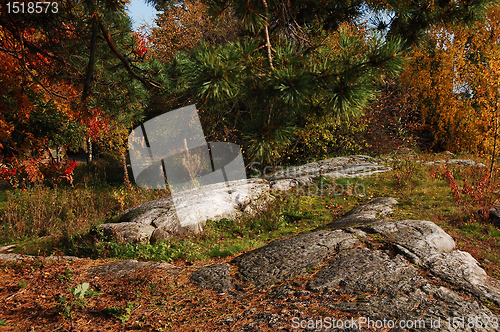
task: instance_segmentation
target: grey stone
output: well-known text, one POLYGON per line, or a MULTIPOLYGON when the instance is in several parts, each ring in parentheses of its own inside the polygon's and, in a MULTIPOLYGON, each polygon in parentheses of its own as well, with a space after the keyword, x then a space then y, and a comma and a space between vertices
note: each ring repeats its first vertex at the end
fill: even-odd
POLYGON ((471 160, 465 159, 451 159, 447 160, 439 160, 427 162, 422 163, 425 165, 448 164, 452 164, 460 166, 471 167, 486 167, 486 165, 482 163, 471 160))
POLYGON ((373 320, 391 319, 395 321, 408 321, 419 322, 420 326, 406 329, 410 331, 425 330, 431 330, 431 322, 440 322, 439 331, 499 331, 498 325, 494 327, 477 326, 473 329, 466 327, 454 327, 449 325, 447 319, 455 317, 473 318, 480 317, 486 322, 484 317, 495 318, 492 312, 476 301, 463 298, 455 292, 445 287, 436 287, 421 275, 419 269, 411 265, 400 255, 393 257, 379 251, 374 251, 366 249, 356 249, 342 252, 333 257, 329 264, 320 270, 307 285, 307 289, 323 294, 332 293, 342 295, 350 294, 362 296, 364 300, 354 302, 338 301, 326 304, 327 307, 343 312, 369 317, 373 320))
POLYGON ((314 179, 320 175, 332 178, 363 176, 389 170, 389 168, 379 165, 374 158, 366 156, 351 156, 334 158, 280 171, 269 177, 239 180, 209 185, 187 190, 133 207, 123 212, 117 219, 115 223, 110 223, 100 226, 105 232, 122 241, 135 243, 149 241, 154 244, 160 240, 168 240, 169 236, 195 234, 202 232, 207 221, 225 218, 232 219, 239 218, 244 215, 256 215, 276 198, 273 194, 289 190, 300 185, 309 185, 314 184, 314 179), (178 219, 180 215, 182 222, 178 219), (134 230, 138 232, 134 235, 134 230))
POLYGON ((209 266, 199 269, 195 271, 191 274, 191 282, 198 286, 203 288, 208 289, 214 290, 220 293, 224 293, 233 288, 233 283, 229 274, 230 270, 230 266, 227 264, 214 264, 209 266))
POLYGON ((241 276, 246 280, 260 287, 268 286, 280 281, 303 274, 319 265, 330 255, 339 250, 353 248, 361 244, 355 235, 338 230, 336 231, 321 231, 307 234, 303 234, 286 239, 276 240, 265 246, 236 257, 232 262, 238 266, 241 276))
POLYGON ((393 212, 393 207, 398 203, 396 199, 388 197, 379 197, 373 199, 366 203, 357 207, 343 215, 341 218, 327 225, 326 228, 333 229, 342 229, 351 226, 362 224, 369 224, 380 221, 380 218, 388 215, 393 212))
POLYGON ((335 289, 344 294, 369 292, 382 293, 396 293, 408 291, 425 284, 425 280, 418 275, 418 270, 400 256, 391 258, 385 253, 378 251, 374 251, 364 248, 359 249, 344 251, 337 254, 328 265, 320 270, 315 277, 307 286, 307 289, 318 292, 323 292, 335 289))
POLYGON ((5 261, 10 261, 41 260, 76 260, 80 259, 79 257, 71 256, 49 256, 45 257, 41 256, 36 256, 20 254, 12 253, 0 253, 0 260, 5 261))
POLYGON ((236 218, 245 213, 249 214, 259 210, 259 206, 252 208, 252 202, 258 203, 258 197, 270 190, 266 180, 259 179, 232 181, 230 190, 225 182, 188 190, 174 196, 169 196, 141 204, 125 211, 119 216, 117 222, 99 225, 106 235, 111 235, 121 241, 133 243, 149 241, 156 244, 159 240, 167 240, 173 235, 196 234, 203 231, 206 220, 212 220, 226 218, 236 218), (179 222, 178 213, 194 220, 183 225, 179 222))
POLYGON ((452 252, 433 257, 432 261, 429 262, 429 268, 432 273, 440 278, 473 294, 482 300, 487 300, 500 305, 500 281, 496 279, 489 277, 485 271, 480 267, 478 263, 469 253, 458 250, 452 252))
POLYGON ((151 270, 158 269, 170 269, 175 268, 174 266, 166 263, 142 262, 135 260, 124 260, 120 261, 117 261, 95 266, 92 267, 87 270, 87 274, 91 277, 97 277, 95 276, 115 278, 119 277, 130 277, 133 273, 143 269, 147 269, 151 270))
POLYGON ((345 229, 346 232, 351 233, 355 235, 360 239, 368 241, 370 239, 369 235, 365 232, 359 229, 354 228, 350 227, 349 227, 345 229))
POLYGON ((396 244, 403 249, 402 252, 413 264, 422 264, 427 262, 435 255, 451 252, 455 246, 455 240, 445 232, 439 226, 429 221, 407 220, 392 222, 379 222, 369 226, 361 226, 359 227, 369 233, 378 233, 386 237, 391 243, 396 244))
MULTIPOLYGON (((272 304, 277 309, 284 308, 283 303, 292 308, 314 307, 320 313, 322 309, 339 311, 339 317, 368 317, 373 321, 392 320, 396 325, 386 331, 500 331, 497 316, 480 301, 485 300, 499 304, 500 282, 488 276, 471 255, 455 249, 455 241, 433 222, 413 220, 393 221, 381 221, 379 213, 389 213, 382 203, 379 209, 357 208, 344 217, 349 218, 368 211, 365 219, 371 223, 348 227, 344 230, 314 232, 276 241, 242 255, 230 262, 238 267, 239 277, 260 287, 259 294, 267 292, 267 296, 259 295, 267 303, 250 315, 233 315, 231 327, 241 331, 259 331, 264 327, 274 329, 289 329, 293 317, 315 322, 317 317, 307 317, 299 311, 281 310, 279 315, 269 313, 266 308, 272 304), (404 328, 397 325, 402 322, 411 322, 416 325, 404 328), (300 282, 290 280, 279 285, 279 283, 301 275, 300 282), (474 327, 469 326, 469 319, 474 320, 474 327), (382 247, 375 245, 380 242, 386 243, 382 247), (315 274, 314 267, 322 266, 315 274), (264 288, 278 284, 269 290, 264 288)), ((312 331, 328 331, 325 327, 307 328, 312 331)), ((358 331, 364 329, 344 329, 358 331)), ((373 328, 365 330, 382 330, 373 328)))
POLYGON ((13 245, 6 245, 8 246, 4 246, 0 247, 0 253, 9 253, 13 251, 13 249, 17 246, 13 245))
POLYGON ((227 183, 221 183, 190 189, 175 195, 174 198, 169 196, 145 203, 124 211, 119 218, 119 223, 128 222, 133 222, 151 225, 156 228, 160 228, 169 233, 181 235, 186 234, 195 234, 202 231, 206 221, 210 219, 234 218, 241 214, 240 208, 244 206, 257 197, 268 190, 268 186, 267 182, 261 179, 246 180, 230 181, 231 187, 229 191, 227 183), (178 214, 185 216, 192 216, 192 219, 199 221, 189 223, 182 227, 178 218, 178 214))
POLYGON ((161 241, 165 242, 169 240, 172 236, 168 231, 163 228, 156 228, 151 235, 150 240, 149 240, 152 245, 156 244, 161 241))
POLYGON ((109 237, 115 238, 117 242, 124 243, 145 243, 149 242, 150 237, 155 229, 153 226, 141 223, 133 222, 129 222, 125 223, 112 223, 102 224, 97 227, 103 232, 104 236, 109 237))
POLYGON ((407 328, 402 331, 483 331, 499 331, 498 324, 495 328, 492 324, 487 327, 474 324, 474 328, 467 327, 468 318, 474 319, 478 318, 481 323, 486 323, 486 319, 499 318, 478 302, 465 299, 445 287, 436 287, 428 283, 405 293, 381 295, 372 293, 365 302, 342 302, 329 305, 330 308, 359 315, 363 317, 369 317, 373 320, 380 319, 390 319, 398 323, 403 321, 413 323, 413 328, 407 328), (465 322, 464 326, 452 326, 454 316, 459 319, 464 318, 465 322), (430 327, 432 323, 436 325, 439 321, 439 326, 430 327))
POLYGON ((279 180, 271 181, 270 184, 271 191, 275 192, 278 191, 286 191, 296 187, 300 184, 299 183, 298 181, 294 179, 283 179, 279 180))
POLYGON ((496 227, 500 227, 500 206, 495 206, 491 208, 489 212, 489 219, 493 224, 496 227))
POLYGON ((371 175, 382 172, 388 171, 391 169, 382 165, 381 165, 372 157, 361 155, 354 156, 333 158, 321 161, 313 162, 303 165, 284 169, 274 173, 269 178, 269 180, 288 179, 296 179, 301 184, 309 184, 313 178, 321 176, 332 179, 341 178, 361 177, 371 175))
POLYGON ((155 223, 158 220, 160 220, 171 217, 175 215, 175 211, 171 208, 172 202, 171 196, 167 196, 162 198, 144 203, 132 208, 125 210, 120 216, 118 222, 133 222, 145 224, 150 225, 154 225, 158 227, 155 223))

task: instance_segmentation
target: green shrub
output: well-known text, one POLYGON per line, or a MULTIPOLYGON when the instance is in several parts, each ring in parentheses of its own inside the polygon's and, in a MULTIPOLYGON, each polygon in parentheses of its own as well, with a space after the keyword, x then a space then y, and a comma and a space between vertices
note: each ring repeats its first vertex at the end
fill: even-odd
POLYGON ((296 163, 303 163, 310 161, 319 160, 336 156, 359 154, 367 149, 368 145, 365 140, 363 134, 366 130, 367 126, 362 119, 337 119, 332 117, 316 118, 312 117, 303 127, 296 130, 297 141, 289 153, 289 161, 296 163))

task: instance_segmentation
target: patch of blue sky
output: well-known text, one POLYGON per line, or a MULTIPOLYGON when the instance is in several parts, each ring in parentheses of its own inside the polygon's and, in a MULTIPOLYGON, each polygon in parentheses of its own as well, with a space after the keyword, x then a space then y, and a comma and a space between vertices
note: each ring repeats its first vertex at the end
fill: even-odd
POLYGON ((147 4, 145 0, 131 0, 127 11, 132 21, 132 29, 137 30, 144 26, 150 27, 154 25, 154 20, 158 12, 151 4, 147 4))

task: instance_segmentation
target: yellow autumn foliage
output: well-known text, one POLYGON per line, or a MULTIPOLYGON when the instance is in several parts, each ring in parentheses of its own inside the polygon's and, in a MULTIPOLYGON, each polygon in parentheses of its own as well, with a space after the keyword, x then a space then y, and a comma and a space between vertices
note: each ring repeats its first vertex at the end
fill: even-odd
POLYGON ((416 49, 412 63, 402 76, 402 81, 409 85, 419 105, 424 122, 433 133, 436 147, 454 151, 467 151, 479 153, 491 153, 498 133, 500 92, 500 8, 492 8, 485 21, 477 23, 469 27, 451 26, 438 26, 429 32, 429 43, 416 49))

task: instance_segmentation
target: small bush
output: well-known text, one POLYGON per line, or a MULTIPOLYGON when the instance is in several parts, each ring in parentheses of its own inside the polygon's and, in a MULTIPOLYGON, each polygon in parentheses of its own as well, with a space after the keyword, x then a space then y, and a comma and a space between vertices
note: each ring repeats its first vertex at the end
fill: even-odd
POLYGON ((368 127, 362 119, 345 119, 339 120, 335 118, 325 118, 311 118, 305 126, 296 130, 296 142, 290 150, 289 155, 289 162, 296 163, 303 163, 310 161, 319 160, 335 156, 350 155, 357 154, 367 149, 368 145, 364 138, 364 133, 368 127))
POLYGON ((485 167, 478 166, 465 168, 452 168, 448 165, 445 165, 440 168, 431 171, 431 176, 437 179, 442 178, 446 180, 451 190, 451 193, 465 215, 470 216, 472 221, 487 222, 489 219, 489 212, 491 208, 499 202, 500 196, 500 184, 498 179, 499 173, 499 169, 493 169, 492 173, 485 167))
POLYGON ((57 301, 58 303, 57 307, 61 310, 60 313, 66 318, 73 318, 73 311, 75 307, 86 307, 88 303, 84 300, 102 294, 91 289, 89 289, 89 283, 83 283, 78 285, 74 288, 68 286, 68 290, 70 294, 68 297, 64 296, 59 297, 57 301))

